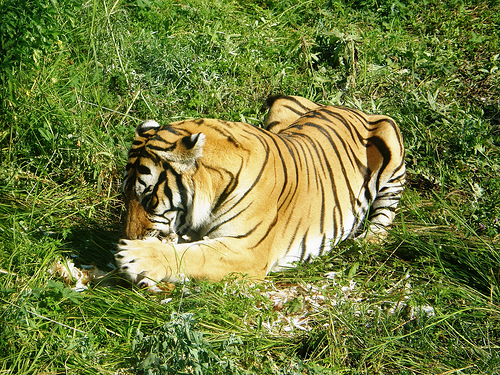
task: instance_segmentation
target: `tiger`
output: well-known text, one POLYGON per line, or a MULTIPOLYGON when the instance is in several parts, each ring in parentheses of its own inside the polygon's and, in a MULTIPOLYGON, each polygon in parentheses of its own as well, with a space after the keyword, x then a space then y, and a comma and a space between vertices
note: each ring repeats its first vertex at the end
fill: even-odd
POLYGON ((400 131, 395 121, 387 116, 366 114, 358 110, 340 106, 320 105, 299 96, 277 96, 267 99, 269 110, 265 120, 266 129, 243 123, 204 118, 159 125, 156 121, 148 120, 138 126, 128 157, 123 184, 126 211, 124 239, 120 240, 115 257, 119 271, 140 287, 154 288, 159 282, 181 282, 192 279, 218 281, 233 273, 262 281, 269 273, 293 267, 299 262, 307 262, 328 252, 340 242, 350 238, 383 238, 394 219, 405 184, 404 148, 400 131))
POLYGON ((261 110, 268 110, 264 120, 264 125, 267 130, 278 134, 280 131, 285 129, 307 112, 322 106, 305 98, 296 96, 291 96, 273 95, 268 97, 261 110))

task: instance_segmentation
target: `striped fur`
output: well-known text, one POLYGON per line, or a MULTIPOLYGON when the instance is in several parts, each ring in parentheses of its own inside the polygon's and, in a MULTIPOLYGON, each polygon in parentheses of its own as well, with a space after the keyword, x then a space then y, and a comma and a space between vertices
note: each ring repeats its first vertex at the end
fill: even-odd
POLYGON ((286 128, 306 113, 310 111, 321 107, 322 106, 309 100, 308 99, 296 96, 284 96, 276 95, 268 98, 265 105, 269 110, 266 116, 265 121, 266 129, 274 133, 278 133, 286 128))
POLYGON ((262 279, 269 271, 291 266, 293 262, 307 260, 323 254, 340 241, 358 235, 368 214, 368 236, 383 234, 393 220, 405 180, 404 152, 400 133, 394 121, 386 116, 370 115, 349 108, 319 105, 299 97, 280 97, 271 99, 267 122, 269 131, 246 124, 209 119, 191 120, 160 126, 152 120, 139 126, 129 156, 124 183, 124 190, 127 201, 126 240, 121 240, 116 258, 121 270, 134 282, 150 286, 159 281, 177 281, 183 277, 217 280, 234 271, 262 279), (191 236, 191 243, 165 243, 156 238, 173 234, 191 236))

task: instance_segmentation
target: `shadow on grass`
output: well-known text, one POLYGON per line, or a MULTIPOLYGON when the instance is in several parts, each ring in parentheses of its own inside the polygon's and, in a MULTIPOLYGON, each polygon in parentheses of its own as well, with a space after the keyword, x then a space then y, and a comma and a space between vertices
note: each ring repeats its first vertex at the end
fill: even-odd
POLYGON ((434 269, 434 273, 444 275, 450 280, 461 283, 485 295, 492 293, 494 285, 498 285, 499 281, 492 271, 498 267, 497 251, 485 245, 476 238, 463 238, 449 234, 439 235, 430 236, 422 235, 413 238, 409 237, 399 242, 394 242, 392 246, 399 246, 395 254, 404 261, 419 265, 422 270, 427 269, 427 271, 434 269))
POLYGON ((116 251, 116 244, 121 237, 122 231, 121 226, 117 223, 116 225, 106 228, 102 226, 94 226, 76 227, 72 229, 70 234, 65 238, 65 244, 71 253, 71 256, 76 258, 76 263, 85 264, 92 264, 103 270, 108 271, 112 269, 114 264, 114 251, 116 251))

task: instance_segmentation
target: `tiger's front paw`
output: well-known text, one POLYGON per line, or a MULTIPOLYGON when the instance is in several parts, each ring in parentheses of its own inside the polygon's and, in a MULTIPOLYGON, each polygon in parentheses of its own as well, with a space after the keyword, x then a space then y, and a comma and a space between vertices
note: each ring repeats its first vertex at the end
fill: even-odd
POLYGON ((179 281, 177 273, 178 266, 176 263, 175 250, 172 244, 165 244, 155 238, 149 238, 141 240, 120 240, 118 247, 118 252, 115 256, 116 261, 120 272, 124 274, 131 281, 141 287, 154 287, 158 283, 164 281, 176 282, 179 281))

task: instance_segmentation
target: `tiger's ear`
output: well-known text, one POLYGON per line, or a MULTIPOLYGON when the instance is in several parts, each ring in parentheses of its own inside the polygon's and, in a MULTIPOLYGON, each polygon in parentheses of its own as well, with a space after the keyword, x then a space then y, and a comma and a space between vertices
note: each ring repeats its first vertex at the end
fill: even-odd
POLYGON ((160 127, 160 126, 156 121, 152 120, 147 120, 139 125, 136 129, 136 138, 141 137, 143 137, 148 138, 156 133, 156 132, 160 127))
POLYGON ((163 153, 164 160, 168 161, 173 169, 180 174, 186 172, 195 166, 196 160, 202 157, 203 153, 203 149, 206 139, 205 135, 202 133, 197 133, 181 138, 176 144, 175 148, 171 151, 163 153))
POLYGON ((180 143, 184 149, 185 156, 186 156, 190 159, 197 159, 201 157, 203 153, 203 147, 205 143, 206 139, 205 135, 202 133, 193 134, 182 138, 180 143))
POLYGON ((143 148, 146 144, 157 132, 160 128, 160 125, 156 121, 148 120, 137 126, 135 133, 135 137, 131 147, 128 152, 129 159, 135 159, 140 156, 143 148))

